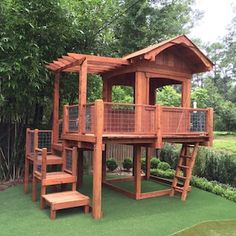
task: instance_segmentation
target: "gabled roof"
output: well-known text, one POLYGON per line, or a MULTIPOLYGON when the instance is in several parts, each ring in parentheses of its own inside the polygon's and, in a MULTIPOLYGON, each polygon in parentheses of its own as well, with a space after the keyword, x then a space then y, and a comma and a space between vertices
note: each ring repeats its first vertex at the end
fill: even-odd
POLYGON ((122 58, 131 61, 136 58, 149 60, 154 61, 157 55, 166 49, 170 48, 174 46, 181 46, 187 48, 191 51, 192 51, 192 55, 196 56, 203 64, 205 68, 205 70, 198 72, 202 72, 206 71, 211 70, 214 64, 211 61, 208 57, 204 55, 198 47, 185 35, 182 35, 175 37, 161 42, 147 47, 147 48, 142 49, 133 53, 127 55, 122 58))
POLYGON ((122 58, 103 57, 101 56, 90 55, 74 53, 69 53, 46 65, 47 68, 55 72, 61 71, 68 72, 80 72, 82 62, 87 59, 88 73, 95 74, 102 74, 120 68, 130 65, 137 59, 143 59, 147 61, 155 61, 157 55, 167 49, 170 49, 175 47, 175 51, 179 52, 181 58, 185 59, 189 63, 190 67, 193 66, 192 73, 198 73, 207 71, 212 70, 213 64, 201 51, 193 42, 184 35, 181 35, 176 37, 148 47, 127 55, 122 58))

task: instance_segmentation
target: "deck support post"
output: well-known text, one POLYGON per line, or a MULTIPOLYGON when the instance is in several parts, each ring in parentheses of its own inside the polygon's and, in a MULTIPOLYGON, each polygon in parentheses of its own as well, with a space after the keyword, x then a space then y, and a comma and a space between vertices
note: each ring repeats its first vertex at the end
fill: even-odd
POLYGON ((52 126, 53 134, 53 142, 51 143, 58 143, 59 133, 59 86, 60 76, 60 72, 56 72, 55 75, 54 82, 54 86, 53 103, 53 128, 52 126))
POLYGON ((146 151, 146 175, 145 176, 146 180, 150 179, 150 168, 151 154, 151 148, 148 148, 147 146, 146 151))
POLYGON ((163 145, 162 140, 161 124, 162 109, 161 105, 157 104, 156 107, 156 113, 155 117, 156 127, 157 138, 155 146, 156 150, 157 148, 160 149, 161 149, 163 145))
POLYGON ((102 184, 102 136, 103 132, 104 112, 104 105, 102 100, 96 100, 95 103, 95 115, 96 119, 95 130, 96 142, 94 146, 93 159, 93 212, 92 212, 94 219, 100 219, 102 216, 101 204, 102 184))
POLYGON ((85 58, 80 67, 81 67, 79 79, 79 113, 78 111, 79 126, 78 131, 79 129, 79 134, 83 134, 85 131, 85 110, 84 105, 86 104, 87 92, 87 58, 86 60, 85 58))
POLYGON ((140 198, 141 192, 141 146, 139 145, 135 145, 136 147, 134 149, 134 161, 135 169, 134 174, 135 194, 135 198, 138 199, 140 198))
POLYGON ((83 183, 83 158, 84 160, 83 155, 83 151, 82 149, 78 149, 78 169, 77 174, 78 172, 77 183, 77 187, 80 188, 82 187, 83 183))
POLYGON ((105 144, 105 148, 102 153, 102 181, 103 183, 106 179, 106 151, 107 147, 106 146, 108 145, 105 144))
POLYGON ((103 79, 103 101, 106 102, 112 102, 112 85, 110 84, 110 80, 106 79, 103 79))
POLYGON ((211 146, 212 148, 213 144, 213 108, 209 108, 208 111, 207 127, 208 134, 209 138, 209 140, 207 144, 207 146, 211 146))

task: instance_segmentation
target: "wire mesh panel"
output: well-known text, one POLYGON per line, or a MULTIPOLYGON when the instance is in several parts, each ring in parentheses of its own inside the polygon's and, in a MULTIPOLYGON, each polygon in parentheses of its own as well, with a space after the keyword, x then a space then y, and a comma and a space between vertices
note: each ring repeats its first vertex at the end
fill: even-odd
POLYGON ((34 156, 35 140, 35 134, 34 130, 31 130, 27 129, 26 137, 27 135, 26 141, 27 139, 26 148, 26 155, 33 157, 34 156))
POLYGON ((104 106, 104 132, 110 133, 114 133, 114 132, 118 133, 123 132, 121 133, 126 133, 135 132, 135 105, 127 104, 119 104, 105 103, 104 106))
POLYGON ((207 111, 191 111, 191 125, 190 127, 191 131, 196 132, 204 132, 208 131, 206 129, 206 125, 207 111))
POLYGON ((39 130, 38 133, 38 148, 47 148, 47 152, 51 152, 52 147, 51 143, 52 145, 52 131, 50 130, 39 130))
POLYGON ((205 132, 206 130, 206 120, 207 110, 202 109, 182 108, 167 107, 163 107, 162 111, 161 122, 161 129, 163 134, 184 134, 194 132, 205 132))
POLYGON ((59 123, 58 128, 58 137, 59 135, 58 139, 61 140, 62 135, 62 131, 63 127, 62 119, 60 119, 58 125, 59 123))
POLYGON ((156 109, 155 106, 141 106, 141 131, 145 133, 149 133, 150 134, 155 133, 155 113, 156 109))
POLYGON ((78 130, 78 120, 79 112, 78 105, 70 105, 72 106, 68 106, 68 122, 69 120, 68 131, 71 132, 77 132, 78 130))
POLYGON ((66 161, 65 165, 65 169, 68 171, 72 172, 72 149, 66 148, 65 151, 65 163, 66 161))
POLYGON ((88 133, 94 133, 95 118, 94 113, 95 115, 95 106, 92 102, 92 104, 87 104, 84 106, 85 112, 85 132, 88 133))

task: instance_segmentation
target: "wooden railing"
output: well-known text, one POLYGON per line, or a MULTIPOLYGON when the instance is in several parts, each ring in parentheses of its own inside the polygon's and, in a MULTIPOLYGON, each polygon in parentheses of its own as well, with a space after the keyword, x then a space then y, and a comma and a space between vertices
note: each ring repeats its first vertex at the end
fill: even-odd
POLYGON ((116 103, 103 102, 100 100, 104 111, 103 113, 103 117, 96 117, 96 103, 87 104, 83 106, 82 116, 83 120, 81 127, 79 127, 79 120, 81 116, 81 111, 78 111, 78 105, 66 106, 64 108, 63 123, 63 132, 77 132, 81 134, 90 133, 94 134, 97 123, 103 119, 103 134, 143 134, 156 135, 162 137, 162 136, 181 135, 203 135, 208 136, 212 135, 212 113, 213 113, 212 109, 206 109, 175 107, 171 107, 156 105, 155 106, 147 105, 116 103))

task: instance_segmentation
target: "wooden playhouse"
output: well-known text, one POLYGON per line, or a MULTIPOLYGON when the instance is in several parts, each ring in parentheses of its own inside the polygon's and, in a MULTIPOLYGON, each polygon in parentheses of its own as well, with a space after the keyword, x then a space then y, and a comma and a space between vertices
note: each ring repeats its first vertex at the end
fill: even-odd
MULTIPOLYGON (((172 196, 178 191, 181 195, 181 199, 185 200, 188 192, 191 175, 199 145, 212 145, 213 135, 213 110, 209 108, 205 109, 191 108, 191 81, 193 74, 209 71, 213 68, 213 64, 184 34, 151 46, 120 58, 107 57, 70 53, 57 59, 46 66, 54 75, 53 122, 52 130, 45 131, 27 129, 25 175, 25 191, 28 192, 29 164, 34 163, 33 177, 33 200, 36 200, 36 182, 41 182, 41 208, 47 203, 51 206, 51 217, 55 218, 55 210, 76 206, 85 206, 85 212, 88 212, 88 206, 92 207, 92 215, 96 220, 102 217, 101 193, 103 185, 120 192, 134 199, 141 199, 166 195, 172 196), (175 176, 169 189, 162 190, 146 193, 141 192, 141 178, 154 179, 150 174, 150 149, 162 149, 164 142, 177 143, 183 144, 175 176), (107 143, 115 143, 132 145, 134 156, 134 177, 106 181, 106 147, 107 143), (78 73, 78 84, 79 104, 73 105, 65 105, 63 109, 63 116, 59 118, 59 87, 62 73, 72 73, 78 73), (93 150, 93 196, 90 202, 88 197, 76 192, 76 183, 79 187, 83 181, 83 150, 93 150), (177 84, 182 87, 181 107, 171 107, 156 105, 156 89, 163 86, 177 84), (101 76, 103 83, 103 98, 92 103, 87 102, 87 74, 96 74, 101 76), (117 85, 130 86, 134 92, 134 104, 112 102, 112 87, 117 85), (46 187, 50 185, 62 184, 64 183, 72 183, 72 191, 50 194, 46 194, 46 187), (114 185, 112 181, 131 181, 134 180, 135 192, 130 192, 114 185), (146 170, 145 177, 141 177, 141 147, 148 149, 146 157, 146 170), (63 166, 61 170, 48 173, 46 166, 56 164, 63 166), (62 117, 62 131, 60 132, 59 121, 62 117)), ((155 178, 156 181, 166 181, 160 178, 155 178)))

